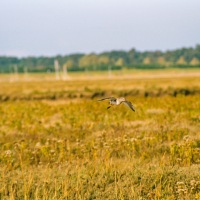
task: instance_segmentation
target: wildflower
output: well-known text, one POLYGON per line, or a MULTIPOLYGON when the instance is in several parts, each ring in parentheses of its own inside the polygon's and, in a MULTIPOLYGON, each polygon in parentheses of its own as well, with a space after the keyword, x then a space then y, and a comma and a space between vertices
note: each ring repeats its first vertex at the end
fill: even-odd
POLYGON ((53 154, 55 153, 55 150, 50 150, 50 153, 53 154))
POLYGON ((5 153, 6 156, 9 157, 11 156, 12 152, 11 150, 6 150, 5 153))
POLYGON ((176 184, 179 186, 183 186, 184 184, 184 182, 177 182, 176 184))
POLYGON ((41 143, 39 142, 37 143, 36 143, 35 147, 38 148, 39 148, 41 147, 41 143))

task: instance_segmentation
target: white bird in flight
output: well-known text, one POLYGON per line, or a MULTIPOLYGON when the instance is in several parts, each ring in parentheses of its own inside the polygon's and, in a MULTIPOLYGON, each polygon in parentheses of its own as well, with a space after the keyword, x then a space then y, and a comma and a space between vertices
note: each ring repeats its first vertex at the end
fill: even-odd
POLYGON ((127 106, 133 111, 135 112, 135 109, 131 102, 126 100, 124 97, 114 98, 116 97, 109 97, 105 98, 97 100, 97 101, 110 100, 109 103, 111 105, 106 108, 108 109, 112 106, 117 105, 121 105, 119 104, 123 103, 127 106))

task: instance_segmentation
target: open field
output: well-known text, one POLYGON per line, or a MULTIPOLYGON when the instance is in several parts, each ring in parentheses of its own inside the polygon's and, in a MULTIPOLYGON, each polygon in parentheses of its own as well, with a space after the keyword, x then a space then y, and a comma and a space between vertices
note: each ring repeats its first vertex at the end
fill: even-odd
POLYGON ((0 75, 0 186, 0 199, 112 199, 134 199, 138 200, 167 199, 173 200, 180 199, 194 200, 200 198, 200 71, 196 70, 181 71, 165 71, 134 71, 130 73, 114 74, 110 77, 105 74, 90 74, 86 77, 82 74, 72 74, 70 79, 66 81, 56 81, 46 75, 39 74, 28 80, 23 80, 23 75, 19 75, 19 81, 10 81, 9 75, 0 75), (135 113, 123 105, 106 110, 107 102, 96 102, 97 98, 112 96, 124 96, 133 103, 136 109, 135 113))

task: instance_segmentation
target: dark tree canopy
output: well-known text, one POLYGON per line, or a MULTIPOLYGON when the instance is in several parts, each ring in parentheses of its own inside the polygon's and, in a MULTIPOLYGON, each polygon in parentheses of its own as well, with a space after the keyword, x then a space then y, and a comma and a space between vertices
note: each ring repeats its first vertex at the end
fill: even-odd
POLYGON ((18 71, 23 72, 25 68, 30 72, 39 72, 54 71, 54 60, 57 59, 60 66, 67 66, 69 71, 94 70, 107 70, 108 66, 114 69, 120 69, 124 67, 129 68, 152 69, 158 68, 175 67, 183 68, 190 67, 200 67, 200 45, 196 45, 196 47, 192 48, 184 48, 162 52, 163 51, 146 51, 142 52, 138 51, 134 48, 129 51, 118 50, 114 50, 109 52, 105 52, 98 54, 93 53, 91 54, 74 54, 62 56, 60 55, 52 57, 27 57, 21 58, 4 56, 0 56, 0 72, 3 73, 14 72, 14 66, 18 65, 18 71))

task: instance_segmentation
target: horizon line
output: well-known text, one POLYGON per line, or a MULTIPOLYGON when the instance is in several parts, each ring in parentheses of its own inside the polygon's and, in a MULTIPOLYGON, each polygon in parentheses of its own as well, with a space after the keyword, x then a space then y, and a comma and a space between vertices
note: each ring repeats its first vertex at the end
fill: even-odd
POLYGON ((49 55, 48 54, 44 55, 45 54, 37 55, 29 55, 19 56, 10 54, 0 54, 0 57, 14 57, 20 59, 34 57, 38 58, 39 57, 52 57, 67 56, 79 54, 86 55, 94 54, 99 55, 106 53, 112 52, 115 51, 121 51, 128 52, 134 49, 136 51, 141 53, 148 52, 160 52, 165 53, 169 51, 174 51, 178 50, 183 49, 195 48, 200 45, 200 44, 196 43, 198 44, 196 44, 192 46, 187 46, 189 47, 184 46, 172 49, 161 50, 157 49, 147 50, 137 50, 137 48, 133 47, 128 50, 122 49, 118 49, 104 50, 99 52, 91 51, 89 53, 79 52, 65 53, 66 54, 61 53, 49 55))

